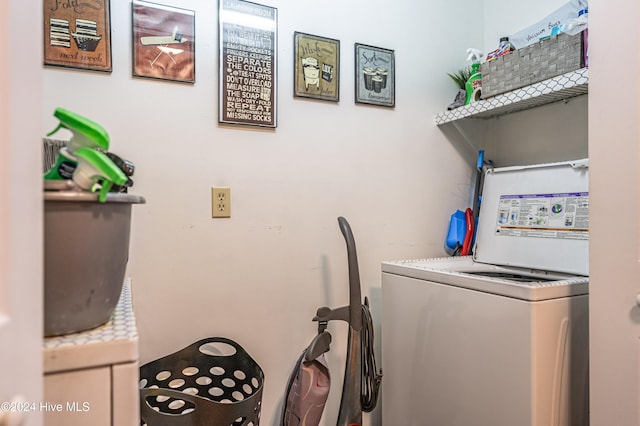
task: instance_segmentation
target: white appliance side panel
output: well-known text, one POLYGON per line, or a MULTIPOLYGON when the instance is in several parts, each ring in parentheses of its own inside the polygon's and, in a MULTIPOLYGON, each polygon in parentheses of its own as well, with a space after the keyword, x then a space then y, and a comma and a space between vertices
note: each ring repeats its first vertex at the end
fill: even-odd
POLYGON ((588 386, 589 365, 588 348, 588 295, 572 297, 540 302, 532 304, 532 311, 534 327, 532 331, 533 346, 536 351, 533 368, 534 408, 534 424, 539 426, 554 425, 589 425, 588 386))
POLYGON ((529 302, 412 278, 382 273, 382 363, 385 376, 382 397, 383 424, 395 424, 394 420, 403 419, 403 424, 453 426, 474 424, 538 426, 588 425, 588 295, 583 295, 536 302, 529 302))
POLYGON ((499 168, 486 171, 474 255, 475 260, 483 263, 522 267, 584 275, 588 275, 588 169, 586 160, 535 166, 499 168), (504 207, 512 200, 514 206, 510 211, 504 207))
POLYGON ((384 374, 382 396, 383 425, 400 424, 410 426, 438 425, 455 426, 483 425, 500 426, 526 426, 532 424, 532 375, 531 318, 529 304, 524 301, 426 281, 383 273, 382 284, 382 363, 384 374))

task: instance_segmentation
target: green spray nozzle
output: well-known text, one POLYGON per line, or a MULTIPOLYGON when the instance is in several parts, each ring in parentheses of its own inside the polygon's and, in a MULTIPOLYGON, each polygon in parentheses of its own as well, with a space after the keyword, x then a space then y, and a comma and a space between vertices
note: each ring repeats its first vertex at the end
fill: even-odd
POLYGON ((73 180, 79 188, 89 191, 93 191, 96 184, 100 181, 100 190, 98 196, 98 202, 105 202, 107 194, 113 185, 124 185, 127 181, 127 177, 114 162, 101 152, 87 147, 79 148, 75 153, 78 161, 77 167, 73 175, 73 180))
POLYGON ((107 151, 109 147, 109 136, 105 129, 97 123, 87 118, 70 111, 63 108, 56 108, 54 115, 60 122, 58 126, 52 131, 47 134, 47 136, 53 135, 61 128, 66 128, 74 134, 67 144, 67 149, 72 155, 77 150, 84 147, 95 148, 100 148, 107 151))

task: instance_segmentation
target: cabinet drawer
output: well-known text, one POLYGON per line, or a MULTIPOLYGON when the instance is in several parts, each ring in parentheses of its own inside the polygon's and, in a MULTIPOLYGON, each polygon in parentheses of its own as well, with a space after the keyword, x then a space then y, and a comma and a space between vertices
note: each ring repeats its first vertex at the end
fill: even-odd
POLYGON ((109 366, 92 369, 46 374, 44 378, 44 401, 48 404, 43 410, 44 422, 45 426, 111 426, 111 374, 109 366))

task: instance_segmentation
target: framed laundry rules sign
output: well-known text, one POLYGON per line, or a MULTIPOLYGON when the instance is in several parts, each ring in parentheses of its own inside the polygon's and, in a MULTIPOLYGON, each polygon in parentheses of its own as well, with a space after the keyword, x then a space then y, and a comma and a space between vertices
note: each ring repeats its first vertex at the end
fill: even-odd
POLYGON ((110 0, 43 0, 44 32, 44 64, 48 65, 106 72, 112 72, 111 32, 110 19, 110 0))
POLYGON ((358 103, 375 105, 389 107, 395 107, 395 58, 394 51, 392 50, 355 43, 355 102, 358 103))
POLYGON ((298 32, 294 32, 294 96, 339 102, 340 75, 340 44, 338 40, 298 32))
POLYGON ((133 47, 132 72, 133 76, 167 80, 189 83, 195 83, 195 11, 157 4, 139 0, 133 0, 132 5, 132 41, 133 47))
POLYGON ((239 0, 219 0, 219 123, 242 124, 276 128, 277 124, 277 107, 276 103, 277 89, 277 9, 255 3, 239 0))

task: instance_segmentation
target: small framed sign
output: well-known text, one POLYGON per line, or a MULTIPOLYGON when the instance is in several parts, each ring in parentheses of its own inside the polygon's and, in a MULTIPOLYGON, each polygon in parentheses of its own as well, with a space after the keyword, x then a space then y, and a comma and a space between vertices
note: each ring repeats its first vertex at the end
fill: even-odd
POLYGON ((243 0, 219 0, 219 80, 219 123, 242 124, 276 128, 277 124, 277 75, 277 9, 243 0))
POLYGON ((337 102, 339 101, 340 75, 340 42, 337 40, 298 32, 294 32, 294 96, 337 102))
POLYGON ((190 10, 156 4, 140 0, 132 0, 132 19, 133 69, 131 73, 135 76, 175 81, 189 83, 195 83, 195 12, 190 10))
POLYGON ((44 11, 44 65, 65 67, 106 72, 112 72, 111 32, 110 19, 110 0, 93 0, 89 3, 52 0, 43 0, 44 11))
POLYGON ((360 103, 391 107, 395 107, 395 64, 394 51, 392 50, 355 43, 355 102, 360 103))

